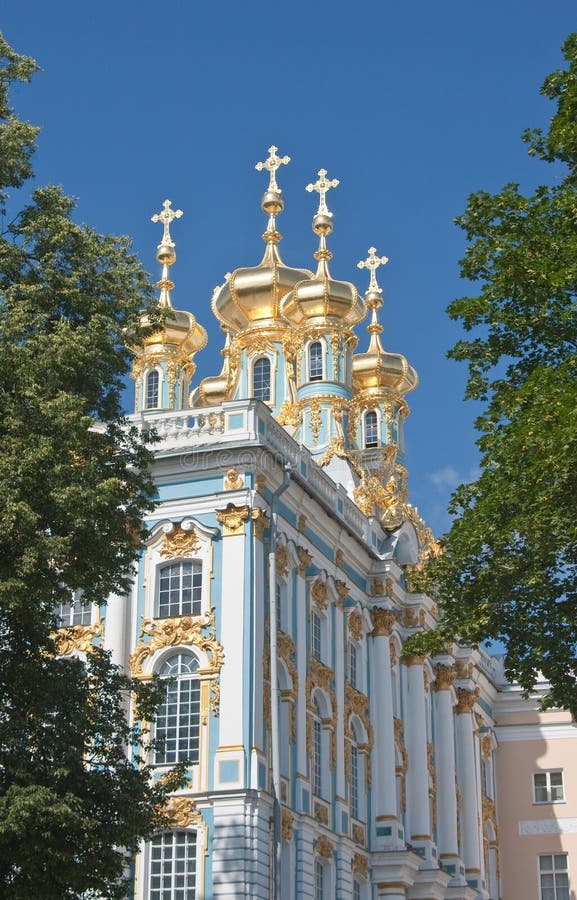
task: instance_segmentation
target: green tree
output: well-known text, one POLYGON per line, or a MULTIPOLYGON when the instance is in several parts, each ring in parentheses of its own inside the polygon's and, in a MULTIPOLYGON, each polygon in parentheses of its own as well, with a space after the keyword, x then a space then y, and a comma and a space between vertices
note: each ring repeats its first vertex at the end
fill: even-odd
MULTIPOLYGON (((121 395, 131 356, 124 343, 127 328, 137 338, 140 307, 151 305, 151 289, 126 239, 101 235, 72 221, 73 203, 54 187, 40 188, 0 235, 0 591, 0 897, 11 898, 119 897, 126 855, 162 824, 168 785, 153 785, 145 762, 146 740, 127 724, 125 712, 131 696, 144 717, 151 718, 159 688, 144 686, 121 673, 101 649, 87 655, 87 661, 55 655, 55 606, 79 595, 84 603, 102 604, 109 594, 126 591, 138 545, 143 513, 151 507, 152 488, 148 474, 149 452, 122 417, 121 395)), ((21 187, 30 175, 36 129, 18 120, 10 109, 8 91, 12 81, 28 81, 36 68, 34 61, 16 54, 0 36, 0 200, 4 211, 18 202, 10 192, 21 187)))
POLYGON ((505 643, 507 673, 530 691, 540 672, 552 683, 548 701, 577 711, 577 58, 577 38, 574 33, 562 46, 568 67, 547 77, 541 92, 557 104, 548 132, 527 131, 524 136, 530 154, 554 166, 548 183, 526 197, 514 183, 494 195, 481 191, 470 196, 465 214, 456 221, 465 231, 469 245, 460 266, 462 276, 481 285, 478 295, 452 301, 448 309, 450 317, 460 321, 473 338, 459 341, 448 355, 468 363, 469 375, 466 397, 482 401, 486 409, 477 421, 482 474, 475 482, 461 486, 452 497, 451 510, 457 517, 443 541, 444 554, 427 568, 426 584, 438 592, 443 612, 441 635, 475 643, 488 638, 505 643))

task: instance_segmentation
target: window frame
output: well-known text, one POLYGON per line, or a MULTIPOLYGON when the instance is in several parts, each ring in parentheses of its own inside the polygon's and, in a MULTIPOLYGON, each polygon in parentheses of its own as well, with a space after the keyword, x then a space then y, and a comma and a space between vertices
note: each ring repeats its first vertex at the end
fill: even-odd
POLYGON ((156 668, 159 678, 170 679, 166 687, 165 697, 159 706, 152 727, 154 740, 164 737, 165 743, 163 751, 157 748, 152 751, 152 765, 161 767, 172 766, 187 759, 190 766, 200 766, 202 750, 201 679, 199 673, 201 666, 198 656, 187 648, 180 647, 162 658, 156 668), (181 657, 190 657, 195 664, 195 669, 191 672, 171 672, 163 674, 162 669, 173 659, 178 659, 178 667, 181 668, 181 657), (188 705, 186 723, 183 729, 182 698, 184 682, 188 682, 191 686, 185 699, 188 705), (159 718, 165 707, 166 709, 165 722, 174 719, 175 724, 172 730, 168 724, 163 727, 164 734, 159 734, 159 718), (183 753, 180 748, 181 742, 185 739, 188 744, 187 752, 183 753), (174 750, 167 749, 168 740, 174 743, 174 750), (190 752, 190 743, 196 744, 196 748, 190 752), (171 705, 177 710, 170 714, 171 705), (176 696, 173 694, 176 687, 176 696))
MULTIPOLYGON (((552 890, 553 888, 553 900, 570 900, 571 894, 571 886, 569 881, 568 852, 557 853, 553 851, 549 853, 540 853, 537 857, 537 864, 539 900, 544 900, 542 877, 544 875, 549 875, 553 877, 552 890), (543 869, 541 865, 541 861, 549 857, 552 859, 552 868, 543 869), (567 877, 567 885, 557 885, 557 875, 563 875, 564 873, 567 877), (556 870, 556 859, 559 857, 564 857, 565 865, 563 869, 556 870), (566 890, 562 894, 558 892, 558 887, 566 890)), ((552 889, 549 885, 548 890, 552 889)))
POLYGON ((564 772, 563 768, 555 768, 557 769, 537 770, 533 771, 532 776, 532 782, 533 804, 538 805, 556 804, 565 803, 564 772), (537 792, 536 777, 545 775, 545 790, 547 795, 546 799, 537 799, 537 792), (554 788, 558 788, 560 786, 551 784, 551 775, 557 775, 558 773, 561 777, 561 787, 562 797, 558 799, 553 799, 552 793, 554 788))
POLYGON ((93 617, 94 609, 92 603, 81 603, 82 592, 76 591, 71 594, 71 600, 67 602, 60 601, 54 608, 54 614, 59 624, 56 628, 69 628, 90 626, 93 622, 93 617), (62 619, 62 614, 63 608, 68 608, 70 621, 65 623, 62 619), (74 620, 78 617, 78 621, 74 620), (80 609, 80 614, 77 613, 80 609))
POLYGON ((380 443, 380 418, 378 410, 374 409, 368 409, 364 411, 362 418, 363 428, 363 448, 368 450, 378 448, 380 443), (367 419, 370 415, 375 417, 374 424, 374 431, 375 433, 374 442, 368 443, 368 436, 367 419))
MULTIPOLYGON (((197 829, 180 828, 175 830, 163 831, 156 834, 147 842, 146 875, 146 897, 150 900, 160 900, 165 897, 168 890, 172 899, 177 890, 181 890, 175 883, 175 876, 179 874, 176 865, 179 859, 177 852, 177 839, 183 836, 186 840, 186 846, 193 838, 193 853, 185 855, 185 863, 194 862, 194 885, 185 884, 184 889, 188 897, 192 886, 195 898, 201 896, 198 891, 201 886, 199 858, 199 850, 202 844, 201 835, 197 829), (154 842, 160 839, 160 846, 163 847, 163 840, 171 837, 171 871, 168 873, 160 872, 160 878, 168 874, 171 882, 167 887, 162 880, 158 889, 154 889, 152 885, 153 874, 152 870, 154 842)), ((163 863, 165 858, 160 858, 163 863)))
POLYGON ((324 782, 323 775, 323 733, 322 713, 318 700, 315 696, 313 699, 313 720, 312 724, 313 734, 312 749, 311 770, 311 789, 314 796, 322 799, 324 782))
POLYGON ((270 405, 274 405, 273 394, 273 362, 269 356, 261 354, 254 359, 250 366, 250 371, 251 389, 250 393, 252 398, 257 399, 266 404, 270 405), (257 396, 255 384, 255 368, 259 362, 267 363, 269 368, 268 398, 257 396))
MULTIPOLYGON (((322 341, 319 339, 309 341, 306 351, 307 369, 307 381, 313 383, 325 380, 326 362, 325 355, 325 348, 322 341), (312 348, 318 346, 320 349, 320 375, 317 370, 315 370, 316 374, 312 374, 313 367, 311 366, 312 360, 311 352, 312 348)), ((315 360, 315 365, 318 365, 318 359, 315 360)))
POLYGON ((144 376, 142 404, 142 409, 145 411, 161 409, 161 407, 162 371, 158 366, 147 370, 144 376), (157 379, 156 390, 156 403, 153 405, 149 403, 149 383, 151 375, 156 375, 157 379))
POLYGON ((322 618, 320 612, 316 609, 312 608, 311 611, 310 624, 311 646, 311 653, 314 658, 322 663, 323 655, 323 637, 322 618))
MULTIPOLYGON (((203 614, 204 582, 203 560, 195 558, 174 558, 161 563, 157 568, 157 573, 154 603, 154 619, 176 618, 184 616, 198 617, 203 614), (169 610, 166 614, 161 612, 161 599, 163 572, 176 567, 180 567, 179 587, 178 612, 171 612, 172 601, 170 596, 168 602, 169 610), (191 579, 190 590, 190 611, 183 611, 183 574, 182 567, 190 564, 192 568, 190 575, 191 579), (200 576, 200 584, 194 584, 196 576, 200 576), (194 596, 197 591, 198 596, 194 596)), ((171 595, 173 590, 169 586, 168 590, 171 595)))

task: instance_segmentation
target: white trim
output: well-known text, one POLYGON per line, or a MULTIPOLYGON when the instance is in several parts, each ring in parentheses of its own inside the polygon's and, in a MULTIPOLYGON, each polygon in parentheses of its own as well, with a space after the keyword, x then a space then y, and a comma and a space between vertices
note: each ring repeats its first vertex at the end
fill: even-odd
POLYGON ((577 740, 577 725, 565 723, 543 725, 542 724, 520 725, 499 725, 495 727, 495 733, 499 743, 519 741, 545 741, 562 739, 569 740, 577 740))

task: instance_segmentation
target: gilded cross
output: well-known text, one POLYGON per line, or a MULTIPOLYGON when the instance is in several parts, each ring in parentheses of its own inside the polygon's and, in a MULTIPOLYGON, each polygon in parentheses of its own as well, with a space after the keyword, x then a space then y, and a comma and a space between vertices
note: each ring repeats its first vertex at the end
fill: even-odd
POLYGON ((282 157, 277 156, 277 147, 273 145, 268 149, 269 157, 263 162, 258 162, 255 167, 257 171, 261 171, 265 169, 269 172, 270 178, 268 189, 271 192, 280 192, 276 179, 276 172, 281 165, 290 163, 290 157, 286 155, 282 157))
POLYGON ((368 258, 363 261, 359 261, 357 265, 361 269, 366 268, 370 270, 370 278, 369 291, 380 291, 380 289, 376 279, 376 270, 379 266, 384 265, 388 262, 388 258, 385 256, 380 257, 376 256, 376 248, 370 247, 368 251, 368 258))
POLYGON ((309 184, 305 187, 308 192, 317 191, 320 198, 318 214, 330 215, 329 211, 326 204, 326 194, 329 189, 339 186, 339 179, 326 179, 327 171, 328 170, 322 169, 318 172, 319 178, 314 184, 309 184))
POLYGON ((163 204, 163 210, 158 214, 156 214, 151 217, 151 221, 155 223, 161 221, 164 227, 162 242, 164 244, 172 245, 173 243, 170 234, 170 223, 176 218, 180 218, 183 214, 182 209, 175 210, 171 209, 171 201, 167 199, 163 204))

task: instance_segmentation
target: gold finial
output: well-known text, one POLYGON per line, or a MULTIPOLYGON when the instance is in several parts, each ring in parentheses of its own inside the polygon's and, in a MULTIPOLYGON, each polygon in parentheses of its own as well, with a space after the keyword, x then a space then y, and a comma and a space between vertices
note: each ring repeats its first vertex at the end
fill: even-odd
POLYGON ((167 199, 163 204, 163 210, 159 213, 152 216, 151 221, 155 223, 160 221, 163 225, 163 235, 156 254, 157 261, 163 266, 161 278, 156 284, 160 291, 159 306, 173 308, 170 296, 170 290, 175 287, 168 274, 168 267, 172 265, 176 259, 175 245, 170 234, 170 223, 176 218, 180 218, 183 214, 182 210, 171 210, 171 201, 167 199))
POLYGON ((326 204, 326 194, 329 189, 339 186, 339 179, 326 179, 327 170, 321 169, 318 173, 319 178, 314 184, 310 183, 305 187, 308 192, 316 191, 319 195, 319 208, 316 215, 320 215, 331 216, 326 204))
POLYGON ((171 209, 171 201, 167 199, 163 204, 163 210, 159 213, 152 216, 151 221, 155 223, 159 221, 163 223, 164 229, 161 245, 173 245, 170 233, 170 223, 176 218, 180 218, 183 214, 182 209, 175 210, 171 209))
POLYGON ((254 167, 258 171, 265 169, 269 172, 270 179, 269 181, 268 192, 280 192, 276 179, 276 172, 281 165, 290 163, 290 157, 286 155, 283 157, 276 156, 278 148, 274 145, 269 148, 269 157, 263 162, 258 162, 254 167))
POLYGON ((368 258, 357 263, 358 268, 362 269, 366 268, 370 270, 370 275, 369 292, 376 292, 381 293, 381 290, 377 282, 376 275, 376 270, 379 266, 387 264, 388 258, 385 256, 380 257, 376 256, 376 247, 370 247, 368 251, 368 258))

